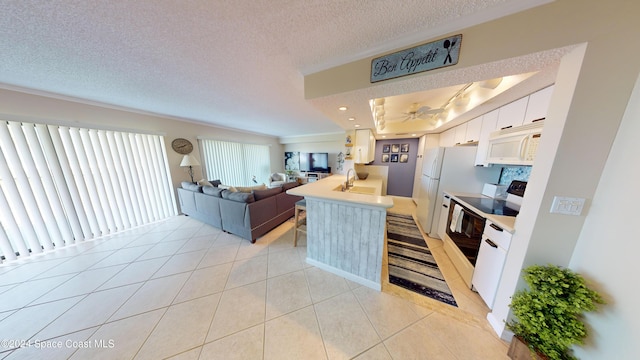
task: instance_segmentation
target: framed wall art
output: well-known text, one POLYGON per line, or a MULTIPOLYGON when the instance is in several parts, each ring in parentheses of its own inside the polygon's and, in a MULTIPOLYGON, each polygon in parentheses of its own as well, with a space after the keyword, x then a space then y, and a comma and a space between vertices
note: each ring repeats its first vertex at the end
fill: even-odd
POLYGON ((400 148, 399 144, 392 144, 391 147, 391 152, 393 153, 397 153, 399 152, 399 148, 400 148))
POLYGON ((389 144, 385 144, 384 146, 383 144, 382 151, 384 153, 389 153, 390 151, 390 146, 389 144))
POLYGON ((402 163, 408 163, 408 161, 409 155, 407 154, 400 154, 399 162, 402 163))
POLYGON ((403 153, 408 153, 409 151, 409 145, 407 142, 406 144, 402 144, 401 146, 401 150, 399 150, 403 153))
POLYGON ((381 161, 381 162, 385 163, 389 162, 389 154, 382 154, 381 161))
POLYGON ((390 161, 391 162, 398 162, 399 158, 399 154, 391 154, 390 161))

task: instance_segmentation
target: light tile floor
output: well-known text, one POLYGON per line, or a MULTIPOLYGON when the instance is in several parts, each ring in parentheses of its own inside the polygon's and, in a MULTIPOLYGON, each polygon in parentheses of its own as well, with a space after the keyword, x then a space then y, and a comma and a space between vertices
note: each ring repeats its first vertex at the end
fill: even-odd
MULTIPOLYGON (((459 308, 448 306, 385 283, 381 293, 305 264, 306 240, 302 237, 297 248, 292 247, 292 221, 286 222, 253 244, 187 217, 179 216, 165 221, 0 267, 0 359, 163 359, 501 359, 506 358, 507 345, 495 336, 484 319, 487 309, 477 295, 464 287, 437 240, 427 239, 459 304, 459 308)), ((416 210, 410 199, 396 198, 394 212, 412 213, 416 210)))

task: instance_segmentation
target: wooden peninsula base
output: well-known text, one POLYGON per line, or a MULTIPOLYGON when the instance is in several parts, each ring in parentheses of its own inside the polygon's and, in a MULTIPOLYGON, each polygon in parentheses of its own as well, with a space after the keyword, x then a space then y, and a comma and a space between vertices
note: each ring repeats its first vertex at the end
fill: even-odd
POLYGON ((335 191, 345 180, 344 176, 333 176, 318 181, 288 190, 290 194, 304 196, 306 200, 307 224, 307 263, 379 291, 381 287, 381 278, 383 251, 386 227, 386 210, 393 206, 392 198, 378 195, 382 190, 382 180, 374 178, 354 182, 354 189, 367 193, 335 191))

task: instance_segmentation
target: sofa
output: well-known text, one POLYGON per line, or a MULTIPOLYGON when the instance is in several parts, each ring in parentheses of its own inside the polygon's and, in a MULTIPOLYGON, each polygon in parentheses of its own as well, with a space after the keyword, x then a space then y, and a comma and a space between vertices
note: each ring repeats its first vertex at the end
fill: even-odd
POLYGON ((294 215, 295 203, 304 197, 286 194, 288 189, 298 186, 297 182, 284 183, 280 186, 263 190, 251 190, 251 192, 243 192, 206 185, 204 186, 183 181, 182 187, 177 189, 182 213, 213 226, 246 239, 254 243, 258 237, 262 236, 294 215))

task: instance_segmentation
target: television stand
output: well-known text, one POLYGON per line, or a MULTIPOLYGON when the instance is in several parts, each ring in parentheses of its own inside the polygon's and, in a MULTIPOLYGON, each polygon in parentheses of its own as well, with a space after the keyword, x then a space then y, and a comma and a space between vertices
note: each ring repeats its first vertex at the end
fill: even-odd
POLYGON ((314 182, 332 175, 331 173, 313 172, 302 172, 300 178, 303 179, 303 183, 314 182))

